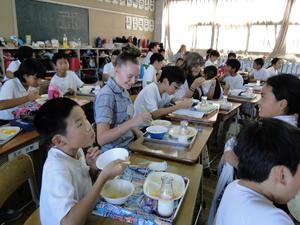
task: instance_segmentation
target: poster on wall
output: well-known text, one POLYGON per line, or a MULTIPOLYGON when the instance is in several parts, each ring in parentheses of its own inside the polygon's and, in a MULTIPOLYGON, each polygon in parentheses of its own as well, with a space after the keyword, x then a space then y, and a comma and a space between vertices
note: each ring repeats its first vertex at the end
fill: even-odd
POLYGON ((138 29, 139 31, 143 31, 144 27, 144 19, 142 18, 138 18, 138 29))
POLYGON ((131 30, 132 28, 132 17, 130 16, 126 16, 125 27, 127 30, 131 30))
POLYGON ((146 31, 150 30, 149 29, 149 19, 144 19, 144 26, 143 30, 146 31))
POLYGON ((111 0, 105 0, 106 3, 111 3, 111 0))
POLYGON ((143 0, 139 0, 139 9, 144 9, 145 1, 143 0))
POLYGON ((139 0, 133 0, 133 5, 132 3, 133 8, 138 8, 138 6, 139 0))
POLYGON ((144 9, 147 11, 149 11, 150 7, 150 1, 149 0, 145 0, 145 4, 144 9))
POLYGON ((112 0, 112 4, 116 4, 114 5, 119 4, 119 0, 112 0))
POLYGON ((152 32, 154 31, 154 25, 155 21, 152 19, 150 19, 149 22, 149 31, 152 32))
POLYGON ((126 0, 120 0, 120 4, 121 6, 125 6, 126 4, 126 0))
POLYGON ((133 1, 134 0, 127 0, 127 7, 132 7, 133 1))
POLYGON ((132 17, 132 29, 134 30, 138 30, 138 18, 136 17, 132 17))
POLYGON ((150 11, 154 11, 155 9, 155 1, 154 0, 150 0, 149 6, 150 10, 150 11))

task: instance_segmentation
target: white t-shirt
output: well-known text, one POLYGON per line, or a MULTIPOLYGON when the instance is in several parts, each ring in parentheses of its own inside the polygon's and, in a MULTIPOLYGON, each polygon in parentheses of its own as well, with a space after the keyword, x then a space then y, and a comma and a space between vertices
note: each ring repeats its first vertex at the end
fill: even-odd
POLYGON ((205 62, 204 68, 208 66, 213 66, 217 67, 218 66, 217 61, 213 62, 209 59, 205 62))
POLYGON ((55 85, 58 87, 61 93, 65 94, 67 93, 69 88, 73 89, 75 92, 79 88, 84 84, 79 78, 73 71, 67 71, 66 76, 64 77, 59 77, 56 73, 52 78, 49 86, 54 84, 55 85))
POLYGON ((230 75, 226 76, 223 80, 226 84, 227 85, 229 85, 230 89, 244 89, 243 84, 244 81, 242 76, 239 74, 234 75, 236 76, 232 76, 230 75))
POLYGON ((40 201, 40 217, 42 225, 60 225, 60 222, 73 206, 81 200, 92 188, 92 184, 89 172, 89 168, 86 163, 84 154, 81 148, 78 152, 79 159, 77 160, 64 153, 64 152, 54 147, 49 150, 46 161, 43 168, 42 183, 40 201))
MULTIPOLYGON (((13 73, 17 71, 19 68, 21 64, 20 60, 15 60, 11 62, 8 66, 6 70, 7 71, 9 71, 13 73)), ((8 80, 9 78, 5 76, 4 79, 4 81, 8 80)))
POLYGON ((149 51, 143 61, 143 64, 149 65, 150 63, 150 59, 153 54, 153 52, 151 51, 149 51))
MULTIPOLYGON (((6 80, 3 85, 1 88, 0 93, 0 100, 6 100, 23 97, 28 95, 28 94, 26 90, 18 78, 15 78, 11 79, 6 80)), ((0 110, 0 119, 5 120, 10 120, 14 119, 14 116, 12 114, 12 112, 24 105, 20 105, 13 108, 6 109, 4 110, 0 110)))
POLYGON ((143 91, 140 92, 135 100, 134 105, 134 115, 139 114, 137 113, 145 112, 145 108, 148 112, 152 112, 160 108, 162 108, 166 106, 170 103, 171 99, 171 96, 166 93, 160 94, 159 91, 157 83, 153 82, 141 90, 143 91))
MULTIPOLYGON (((203 82, 201 86, 202 92, 203 90, 203 95, 205 95, 205 97, 208 93, 212 84, 212 80, 207 80, 203 82)), ((220 89, 221 91, 219 99, 222 99, 223 97, 223 89, 220 85, 220 89)))
POLYGON ((111 77, 114 77, 114 67, 112 62, 105 64, 103 70, 103 74, 107 74, 111 77))
POLYGON ((278 75, 278 70, 277 70, 272 66, 267 69, 267 70, 269 74, 269 78, 270 77, 277 75, 278 75))
POLYGON ((263 68, 262 68, 258 70, 254 69, 252 72, 252 77, 253 75, 255 79, 258 80, 266 81, 270 76, 269 71, 267 69, 263 68))
POLYGON ((227 186, 223 196, 219 207, 216 216, 216 225, 282 225, 295 225, 290 218, 285 212, 280 209, 276 208, 271 201, 264 196, 258 193, 251 189, 246 187, 239 184, 239 180, 236 180, 227 186))
POLYGON ((143 88, 147 85, 147 83, 157 82, 155 81, 157 81, 156 77, 157 71, 154 66, 150 64, 146 70, 145 71, 143 78, 142 84, 143 88))

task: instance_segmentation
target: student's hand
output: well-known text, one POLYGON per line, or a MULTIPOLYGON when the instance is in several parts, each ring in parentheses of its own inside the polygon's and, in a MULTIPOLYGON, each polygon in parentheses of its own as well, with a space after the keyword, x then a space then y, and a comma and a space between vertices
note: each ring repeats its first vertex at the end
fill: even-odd
POLYGON ((239 163, 238 158, 233 151, 225 151, 223 155, 223 157, 224 161, 228 163, 234 167, 235 168, 237 168, 238 164, 239 163))
POLYGON ((179 108, 191 108, 193 103, 192 99, 183 99, 185 100, 181 101, 175 105, 179 108))
POLYGON ((37 91, 29 91, 28 96, 29 101, 34 101, 40 97, 39 92, 37 91))
POLYGON ((198 77, 200 78, 195 79, 192 84, 191 87, 194 89, 199 88, 201 85, 205 80, 203 77, 198 77))
POLYGON ((74 92, 76 91, 70 88, 69 89, 68 87, 67 94, 71 95, 75 95, 76 92, 74 92))
POLYGON ((144 113, 140 113, 135 116, 132 120, 133 124, 133 127, 137 127, 143 124, 151 122, 152 118, 152 115, 148 112, 142 112, 144 113))
POLYGON ((101 175, 103 175, 105 179, 112 179, 117 176, 122 174, 123 172, 127 167, 129 163, 129 161, 127 160, 117 160, 113 161, 106 166, 104 168, 101 173, 101 175))
POLYGON ((92 147, 87 150, 86 159, 86 161, 87 165, 91 167, 92 169, 97 170, 96 164, 96 160, 97 158, 100 154, 99 148, 97 147, 92 147))

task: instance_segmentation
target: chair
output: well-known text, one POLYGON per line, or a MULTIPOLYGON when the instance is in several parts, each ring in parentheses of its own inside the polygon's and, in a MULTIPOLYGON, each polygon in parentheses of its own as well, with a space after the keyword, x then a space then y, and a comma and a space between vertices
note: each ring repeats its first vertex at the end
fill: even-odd
MULTIPOLYGON (((32 199, 38 208, 38 203, 37 185, 36 183, 32 160, 31 160, 30 156, 25 154, 26 155, 21 155, 3 164, 0 168, 0 208, 2 208, 7 199, 23 184, 28 181, 30 188, 32 199)), ((34 224, 33 222, 29 224, 34 224)))

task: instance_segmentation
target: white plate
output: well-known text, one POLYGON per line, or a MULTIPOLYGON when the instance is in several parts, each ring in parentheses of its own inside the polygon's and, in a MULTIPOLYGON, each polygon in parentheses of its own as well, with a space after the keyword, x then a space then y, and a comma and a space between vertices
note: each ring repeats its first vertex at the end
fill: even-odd
POLYGON ((101 154, 96 160, 96 164, 97 168, 101 170, 107 165, 111 162, 115 160, 125 160, 128 158, 129 154, 129 153, 126 149, 122 148, 116 148, 109 150, 101 154))
POLYGON ((192 127, 187 127, 187 134, 185 135, 181 135, 180 132, 180 126, 176 126, 172 127, 169 131, 169 135, 173 138, 179 138, 180 136, 184 136, 189 139, 190 138, 194 137, 197 133, 197 129, 196 129, 192 127))
POLYGON ((199 104, 195 106, 195 109, 198 111, 206 113, 211 112, 219 108, 217 107, 219 106, 212 104, 204 104, 204 105, 200 103, 199 104))
POLYGON ((162 183, 161 178, 164 176, 169 176, 173 178, 173 182, 172 183, 174 195, 173 200, 181 199, 180 198, 184 196, 185 190, 185 183, 183 178, 177 174, 165 172, 151 172, 147 177, 144 183, 143 190, 145 195, 153 199, 159 200, 157 199, 159 199, 161 184, 162 183))
POLYGON ((169 121, 165 120, 153 120, 151 123, 151 125, 155 126, 159 125, 160 126, 170 126, 173 124, 169 121))
POLYGON ((0 139, 3 140, 7 140, 11 138, 20 132, 21 129, 19 127, 13 126, 8 126, 4 127, 0 127, 0 139))

